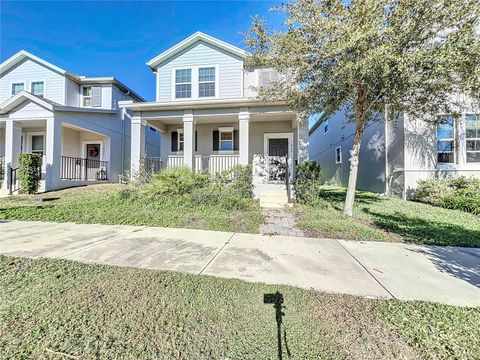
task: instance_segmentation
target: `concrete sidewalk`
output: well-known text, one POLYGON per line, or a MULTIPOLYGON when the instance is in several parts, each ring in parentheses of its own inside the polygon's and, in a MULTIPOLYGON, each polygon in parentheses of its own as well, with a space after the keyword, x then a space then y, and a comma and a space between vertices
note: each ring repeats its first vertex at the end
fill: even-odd
POLYGON ((54 257, 87 262, 155 269, 170 270, 263 282, 273 284, 286 284, 323 291, 372 297, 395 298, 406 300, 426 300, 464 306, 480 306, 480 249, 412 245, 278 236, 269 237, 260 235, 183 229, 106 225, 36 222, 2 221, 0 225, 0 254, 29 257, 54 257))

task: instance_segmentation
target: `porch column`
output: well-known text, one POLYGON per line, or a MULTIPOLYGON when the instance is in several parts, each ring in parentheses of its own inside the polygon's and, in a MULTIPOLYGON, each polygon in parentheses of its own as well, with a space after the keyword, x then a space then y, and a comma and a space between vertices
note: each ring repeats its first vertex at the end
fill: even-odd
POLYGON ((22 132, 21 123, 16 121, 10 120, 6 120, 5 137, 5 159, 4 178, 3 182, 2 189, 6 189, 9 183, 10 175, 10 169, 18 166, 18 156, 21 151, 21 138, 22 132))
POLYGON ((45 160, 46 164, 45 169, 45 191, 49 191, 57 189, 60 181, 61 171, 61 162, 62 140, 62 129, 61 122, 52 117, 46 119, 46 137, 45 160))
POLYGON ((183 118, 184 136, 184 166, 194 170, 194 150, 195 128, 195 122, 193 114, 193 110, 185 110, 183 118))
POLYGON ((249 161, 249 130, 250 114, 248 108, 240 108, 239 117, 239 165, 248 165, 249 161))
POLYGON ((309 136, 308 119, 308 115, 305 113, 298 113, 297 116, 297 156, 298 164, 309 159, 309 136))
POLYGON ((140 116, 133 116, 131 119, 131 146, 130 169, 130 173, 133 178, 137 172, 140 168, 141 162, 143 160, 145 153, 145 128, 143 124, 140 116))

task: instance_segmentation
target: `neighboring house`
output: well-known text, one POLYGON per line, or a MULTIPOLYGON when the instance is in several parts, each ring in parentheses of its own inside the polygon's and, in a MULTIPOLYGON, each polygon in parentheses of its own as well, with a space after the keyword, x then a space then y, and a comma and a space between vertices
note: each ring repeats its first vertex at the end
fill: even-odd
POLYGON ((269 182, 268 169, 255 169, 269 163, 269 159, 288 156, 290 173, 292 175, 295 164, 308 158, 308 122, 281 102, 259 101, 256 88, 268 85, 279 76, 272 69, 246 68, 243 62, 248 52, 205 34, 197 32, 146 63, 156 76, 156 101, 130 104, 123 101, 120 105, 132 111, 132 144, 131 149, 132 171, 137 170, 144 156, 147 165, 157 167, 185 166, 197 171, 208 171, 212 173, 230 169, 237 164, 245 165, 254 163, 254 174, 258 181, 269 182), (144 126, 154 125, 162 134, 160 157, 153 159, 144 155, 144 126))
MULTIPOLYGON (((409 198, 417 186, 418 180, 422 179, 464 175, 480 177, 480 108, 466 98, 465 110, 461 111, 462 115, 456 118, 448 115, 440 116, 438 125, 431 124, 403 113, 397 120, 387 122, 382 118, 367 125, 361 146, 357 186, 361 190, 366 190, 409 198)), ((347 121, 347 117, 344 112, 339 111, 330 117, 321 118, 310 128, 310 159, 318 162, 323 170, 323 175, 327 183, 347 186, 349 171, 349 153, 352 147, 355 128, 353 124, 347 121)))
MULTIPOLYGON (((113 77, 86 77, 74 75, 23 50, 0 64, 0 160, 3 170, 0 174, 4 179, 0 192, 7 193, 19 188, 15 178, 19 152, 34 152, 43 156, 41 191, 46 191, 80 185, 98 181, 118 181, 118 176, 130 169, 130 120, 125 115, 125 110, 118 107, 118 102, 126 100, 133 102, 144 101, 141 97, 113 77)), ((156 156, 160 155, 160 136, 154 127, 147 129, 146 150, 149 155, 156 156)))

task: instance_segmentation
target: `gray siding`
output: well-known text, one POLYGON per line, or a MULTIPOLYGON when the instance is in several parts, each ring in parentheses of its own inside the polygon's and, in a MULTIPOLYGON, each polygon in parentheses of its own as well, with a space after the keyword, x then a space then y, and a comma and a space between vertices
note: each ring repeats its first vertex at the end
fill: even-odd
POLYGON ((2 76, 0 80, 0 103, 5 101, 11 97, 11 82, 25 82, 25 90, 30 92, 30 86, 32 81, 45 81, 45 96, 46 98, 63 105, 65 100, 64 98, 65 88, 64 76, 45 67, 32 60, 28 59, 16 66, 2 76))
POLYGON ((80 106, 80 85, 70 79, 66 78, 66 105, 71 106, 77 107, 80 106))
POLYGON ((219 65, 219 98, 237 98, 242 97, 243 60, 240 58, 215 47, 200 41, 166 62, 159 66, 159 84, 158 93, 159 97, 156 101, 164 102, 172 100, 172 68, 207 65, 219 65))
MULTIPOLYGON (((354 133, 355 129, 353 124, 348 121, 344 111, 340 111, 329 118, 329 131, 325 136, 322 124, 310 134, 309 141, 309 153, 310 159, 318 162, 321 166, 324 179, 328 183, 342 186, 346 186, 348 182, 349 172, 349 153, 353 145, 354 133), (342 164, 336 164, 335 159, 335 149, 341 145, 342 159, 342 164)), ((361 146, 359 161, 359 169, 357 183, 357 189, 379 192, 385 192, 385 130, 383 121, 376 121, 368 124, 365 131, 361 146)))

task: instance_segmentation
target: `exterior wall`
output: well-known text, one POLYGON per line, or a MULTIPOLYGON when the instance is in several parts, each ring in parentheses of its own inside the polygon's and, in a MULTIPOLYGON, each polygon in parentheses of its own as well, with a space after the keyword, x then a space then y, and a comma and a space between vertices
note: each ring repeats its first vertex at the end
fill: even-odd
POLYGON ((0 156, 5 156, 5 129, 0 129, 0 156))
POLYGON ((62 151, 61 156, 82 157, 80 146, 81 146, 80 137, 80 132, 76 130, 70 128, 62 127, 62 151))
POLYGON ((65 77, 66 93, 66 105, 70 106, 79 107, 80 105, 80 88, 79 84, 76 83, 70 79, 66 78, 65 77))
POLYGON ((258 69, 246 69, 243 74, 244 78, 244 92, 243 96, 249 98, 247 97, 255 98, 258 94, 258 93, 255 88, 258 87, 259 83, 259 76, 260 70, 258 69))
POLYGON ((24 82, 25 86, 24 89, 30 92, 31 81, 45 81, 45 98, 46 98, 63 105, 65 104, 64 93, 65 95, 65 87, 64 76, 49 69, 32 60, 29 59, 12 68, 0 78, 0 104, 11 97, 11 82, 24 82))
MULTIPOLYGON (((349 121, 344 111, 340 111, 329 117, 329 128, 328 133, 324 135, 324 129, 322 124, 315 129, 309 136, 309 157, 320 164, 324 178, 327 183, 342 186, 347 186, 349 173, 349 152, 352 148, 355 129, 354 124, 349 121), (335 153, 335 149, 341 145, 342 161, 340 164, 336 164, 335 153)), ((385 156, 384 152, 385 144, 385 130, 383 121, 377 121, 367 124, 361 146, 359 161, 359 168, 357 182, 357 189, 379 192, 385 192, 385 156)))
POLYGON ((199 41, 176 56, 170 59, 158 67, 157 102, 165 102, 172 101, 172 87, 174 83, 174 79, 172 79, 174 68, 188 68, 189 66, 218 65, 219 80, 219 91, 218 98, 239 98, 243 96, 243 60, 235 55, 226 52, 202 41, 199 41))

